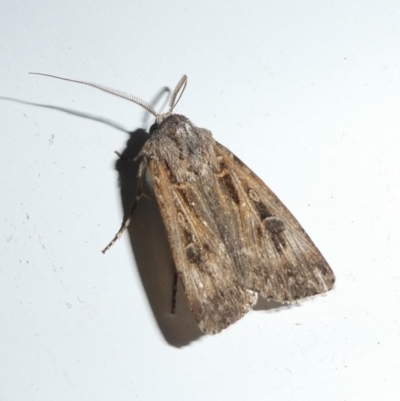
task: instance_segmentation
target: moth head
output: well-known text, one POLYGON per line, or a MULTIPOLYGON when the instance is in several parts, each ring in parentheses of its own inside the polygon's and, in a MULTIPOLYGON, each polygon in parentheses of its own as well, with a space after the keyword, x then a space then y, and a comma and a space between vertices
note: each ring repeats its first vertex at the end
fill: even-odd
POLYGON ((157 113, 152 106, 148 103, 144 101, 139 98, 118 90, 113 89, 102 85, 90 82, 84 81, 75 80, 48 74, 39 73, 35 73, 31 72, 30 74, 45 76, 63 80, 77 83, 87 85, 111 94, 130 101, 142 107, 150 113, 155 116, 156 120, 152 127, 150 129, 150 133, 168 117, 173 114, 173 111, 180 99, 186 87, 187 83, 187 76, 185 75, 182 77, 171 94, 168 105, 168 111, 164 113, 157 113))
POLYGON ((186 87, 187 83, 187 77, 188 76, 184 75, 183 76, 177 84, 174 89, 170 96, 168 104, 168 110, 166 113, 158 114, 154 114, 156 118, 155 124, 154 123, 152 127, 156 126, 155 125, 159 125, 164 121, 171 115, 172 115, 174 109, 178 103, 186 87))

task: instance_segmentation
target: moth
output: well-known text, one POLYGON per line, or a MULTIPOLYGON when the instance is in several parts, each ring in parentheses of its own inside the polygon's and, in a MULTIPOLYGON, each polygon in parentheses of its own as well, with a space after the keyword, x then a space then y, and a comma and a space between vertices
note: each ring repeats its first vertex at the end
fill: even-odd
MULTIPOLYGON (((170 95, 168 112, 159 114, 146 102, 130 95, 94 83, 50 76, 91 86, 131 101, 144 108, 156 118, 150 129, 150 137, 137 157, 140 161, 137 191, 135 205, 142 195, 146 181, 152 186, 165 226, 177 273, 182 282, 189 305, 201 330, 209 334, 218 333, 245 315, 255 303, 259 295, 270 300, 287 303, 327 292, 333 288, 335 277, 327 262, 295 218, 264 182, 230 151, 215 140, 209 130, 195 126, 187 117, 173 112, 187 84, 187 78, 185 74, 170 95)), ((109 249, 129 225, 132 218, 128 217, 115 237, 103 252, 109 249)))

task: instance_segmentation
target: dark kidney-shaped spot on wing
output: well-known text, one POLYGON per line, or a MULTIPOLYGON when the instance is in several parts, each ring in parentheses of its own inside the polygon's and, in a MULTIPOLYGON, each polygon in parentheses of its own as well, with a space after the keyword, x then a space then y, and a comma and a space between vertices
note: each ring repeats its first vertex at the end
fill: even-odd
POLYGON ((286 246, 286 242, 284 234, 285 228, 283 221, 275 216, 271 216, 266 218, 263 222, 266 229, 270 235, 275 247, 280 254, 283 250, 286 246))

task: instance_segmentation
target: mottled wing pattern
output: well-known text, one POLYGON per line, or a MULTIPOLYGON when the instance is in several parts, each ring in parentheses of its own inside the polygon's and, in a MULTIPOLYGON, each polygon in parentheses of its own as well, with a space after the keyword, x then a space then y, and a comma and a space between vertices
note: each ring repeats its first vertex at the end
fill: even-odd
POLYGON ((230 213, 222 224, 230 224, 231 228, 224 239, 224 244, 235 244, 227 250, 234 262, 234 266, 241 285, 245 288, 257 291, 264 297, 282 302, 289 302, 310 296, 323 293, 332 289, 335 279, 334 275, 324 258, 300 225, 290 212, 275 195, 250 169, 225 147, 216 142, 214 149, 220 164, 220 177, 219 186, 234 201, 229 203, 230 213))
POLYGON ((213 205, 209 204, 204 192, 203 183, 200 178, 192 183, 171 183, 169 168, 163 160, 152 159, 148 161, 153 187, 167 232, 177 271, 182 281, 189 304, 201 329, 205 332, 212 334, 220 331, 242 317, 251 307, 257 299, 257 294, 243 287, 237 275, 230 256, 227 251, 213 212, 213 205))

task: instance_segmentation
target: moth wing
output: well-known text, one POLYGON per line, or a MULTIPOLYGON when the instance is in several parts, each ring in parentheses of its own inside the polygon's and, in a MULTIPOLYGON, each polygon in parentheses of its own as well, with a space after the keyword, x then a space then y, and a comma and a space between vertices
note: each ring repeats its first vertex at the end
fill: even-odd
POLYGON ((191 309, 201 330, 210 334, 217 333, 242 317, 250 309, 257 299, 257 293, 243 287, 239 282, 234 265, 221 237, 201 188, 201 182, 186 184, 171 183, 168 169, 163 160, 149 159, 149 167, 154 191, 166 229, 177 272, 181 279, 191 309))
MULTIPOLYGON (((230 177, 228 181, 220 181, 220 185, 226 193, 234 194, 235 200, 229 208, 230 212, 226 219, 232 221, 235 226, 231 231, 240 233, 237 237, 240 243, 228 251, 236 262, 237 274, 243 287, 259 292, 263 297, 281 302, 289 302, 329 291, 334 285, 335 277, 327 262, 298 222, 290 212, 262 180, 258 177, 241 161, 231 152, 222 145, 216 142, 214 149, 222 167, 230 177)), ((229 243, 233 241, 228 237, 225 242, 229 243)))

